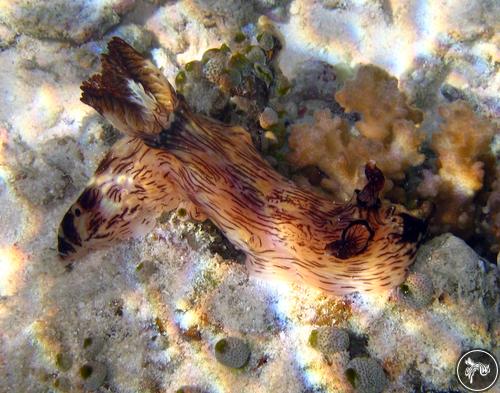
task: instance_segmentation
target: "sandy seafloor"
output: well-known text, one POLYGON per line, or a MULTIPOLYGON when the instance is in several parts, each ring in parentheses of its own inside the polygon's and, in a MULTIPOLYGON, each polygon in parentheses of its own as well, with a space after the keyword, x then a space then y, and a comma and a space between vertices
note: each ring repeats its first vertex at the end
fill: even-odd
POLYGON ((159 223, 151 235, 91 254, 68 269, 56 258, 56 234, 60 219, 84 187, 115 136, 96 111, 79 102, 80 83, 98 69, 97 57, 111 36, 119 34, 152 57, 172 82, 179 65, 200 57, 204 50, 226 41, 228 32, 255 22, 261 13, 271 16, 286 40, 280 63, 286 75, 292 77, 297 64, 311 58, 352 67, 362 62, 379 65, 400 79, 400 85, 412 99, 419 98, 431 119, 438 89, 444 82, 466 92, 478 111, 491 118, 499 116, 499 2, 492 0, 424 0, 282 1, 274 0, 234 1, 194 0, 174 1, 95 0, 54 1, 0 0, 0 392, 80 392, 92 386, 80 376, 80 367, 90 360, 107 373, 99 392, 173 392, 186 385, 204 392, 354 392, 343 373, 350 358, 359 353, 375 358, 383 366, 389 380, 385 392, 462 391, 454 375, 454 366, 462 351, 477 347, 492 350, 499 359, 498 269, 494 263, 482 260, 462 240, 446 234, 423 246, 413 269, 432 276, 436 297, 425 309, 414 309, 388 302, 388 294, 378 296, 356 295, 337 299, 295 284, 261 281, 248 276, 243 264, 210 252, 210 237, 198 226, 180 221, 175 215, 159 223), (309 346, 308 337, 314 327, 333 324, 349 330, 354 343, 351 350, 327 356, 309 346), (238 336, 250 343, 251 355, 248 365, 237 371, 216 362, 212 349, 218 338, 238 336), (94 345, 84 349, 84 339, 92 338, 94 345))

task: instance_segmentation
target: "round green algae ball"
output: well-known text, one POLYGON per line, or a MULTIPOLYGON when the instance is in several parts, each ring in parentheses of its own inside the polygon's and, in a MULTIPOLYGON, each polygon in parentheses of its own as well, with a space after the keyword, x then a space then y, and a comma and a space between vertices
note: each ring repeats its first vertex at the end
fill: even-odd
POLYGON ((215 356, 218 362, 228 367, 233 368, 241 368, 246 365, 249 359, 250 355, 250 349, 247 343, 243 340, 239 338, 233 337, 229 337, 219 340, 215 345, 214 350, 215 356))
POLYGON ((72 387, 70 379, 66 377, 57 377, 53 382, 53 387, 58 391, 66 392, 67 391, 71 391, 71 387, 72 387))

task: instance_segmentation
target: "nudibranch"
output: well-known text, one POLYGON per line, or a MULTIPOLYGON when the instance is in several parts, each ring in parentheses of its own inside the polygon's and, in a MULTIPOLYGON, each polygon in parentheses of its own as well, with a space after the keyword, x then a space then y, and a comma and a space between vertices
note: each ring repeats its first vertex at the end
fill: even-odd
POLYGON ((411 264, 425 229, 425 223, 400 206, 381 201, 378 195, 384 185, 384 176, 372 162, 366 165, 367 184, 347 204, 338 204, 309 190, 302 189, 275 171, 260 155, 252 143, 250 135, 244 128, 226 124, 192 112, 181 95, 176 92, 159 70, 124 41, 115 37, 109 42, 107 54, 102 55, 102 71, 83 83, 81 100, 94 108, 115 127, 128 135, 115 144, 99 165, 89 184, 61 221, 58 237, 58 250, 62 258, 73 259, 87 252, 146 231, 151 228, 159 212, 184 207, 194 221, 210 219, 231 242, 246 253, 246 263, 250 274, 302 282, 333 294, 342 295, 357 291, 373 291, 396 286, 404 280, 407 267, 411 264))

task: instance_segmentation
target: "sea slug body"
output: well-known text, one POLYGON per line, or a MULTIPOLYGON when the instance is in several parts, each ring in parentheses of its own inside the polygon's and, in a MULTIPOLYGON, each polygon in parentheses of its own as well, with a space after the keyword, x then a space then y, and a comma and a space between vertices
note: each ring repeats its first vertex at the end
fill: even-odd
POLYGON ((102 72, 82 84, 82 101, 94 108, 127 136, 116 143, 100 164, 93 179, 64 217, 59 230, 58 251, 63 258, 76 258, 86 252, 145 231, 150 228, 158 212, 184 207, 193 220, 200 220, 208 218, 223 231, 229 240, 247 254, 246 264, 252 274, 302 282, 337 295, 358 291, 375 291, 396 286, 404 280, 407 267, 411 264, 425 229, 424 222, 408 213, 403 207, 383 202, 377 197, 384 184, 384 177, 373 162, 366 165, 367 185, 346 204, 338 204, 327 198, 301 188, 275 171, 260 155, 252 144, 249 133, 241 127, 228 125, 192 112, 158 69, 121 39, 113 38, 102 58, 102 72))

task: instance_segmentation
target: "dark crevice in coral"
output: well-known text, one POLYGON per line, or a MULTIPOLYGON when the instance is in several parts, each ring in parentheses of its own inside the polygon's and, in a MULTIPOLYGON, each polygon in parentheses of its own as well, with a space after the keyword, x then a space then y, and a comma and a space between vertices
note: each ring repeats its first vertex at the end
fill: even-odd
POLYGON ((367 348, 368 344, 368 336, 364 335, 358 335, 352 332, 349 332, 349 354, 351 359, 361 356, 370 356, 367 348))
POLYGON ((220 255, 224 259, 237 261, 239 263, 244 263, 245 259, 245 254, 240 250, 235 247, 224 235, 211 221, 207 220, 201 224, 204 231, 210 235, 213 239, 208 247, 211 253, 220 255))

